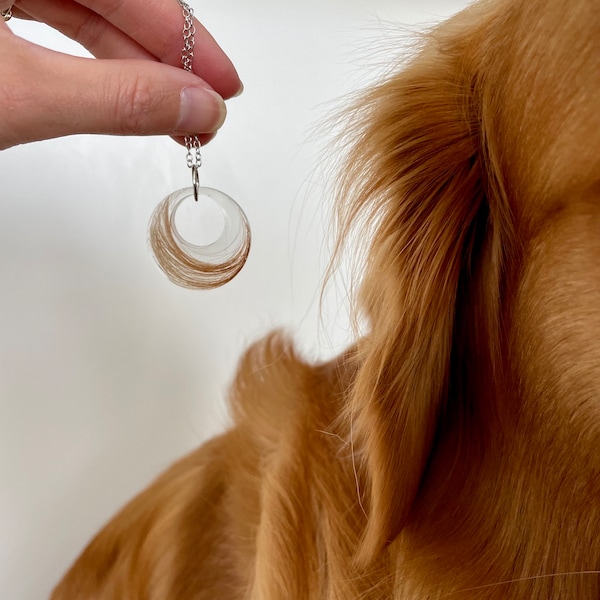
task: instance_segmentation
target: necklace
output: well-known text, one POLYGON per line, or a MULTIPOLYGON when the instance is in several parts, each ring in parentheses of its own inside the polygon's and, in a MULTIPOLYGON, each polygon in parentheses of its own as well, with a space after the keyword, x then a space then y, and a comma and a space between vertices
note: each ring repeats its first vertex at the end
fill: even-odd
MULTIPOLYGON (((245 264, 250 250, 251 236, 249 224, 246 215, 238 204, 226 194, 213 188, 201 187, 199 183, 199 169, 202 164, 200 140, 196 134, 185 135, 186 155, 186 162, 192 173, 192 186, 174 192, 165 198, 156 208, 149 223, 149 241, 158 265, 172 282, 183 287, 194 289, 211 289, 223 285, 235 277, 245 264), (185 240, 177 228, 175 218, 177 210, 184 201, 193 197, 196 202, 201 197, 208 198, 218 206, 222 212, 224 220, 223 230, 214 242, 204 245, 197 245, 185 240)), ((182 65, 185 70, 191 72, 194 55, 195 36, 194 11, 182 0, 178 0, 183 12, 184 21, 183 34, 182 65)))

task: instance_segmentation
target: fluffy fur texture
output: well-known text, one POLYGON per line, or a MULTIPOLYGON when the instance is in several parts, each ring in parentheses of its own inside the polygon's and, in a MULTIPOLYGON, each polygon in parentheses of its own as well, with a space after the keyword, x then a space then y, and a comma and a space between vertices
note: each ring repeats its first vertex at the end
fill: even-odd
POLYGON ((334 362, 306 364, 282 335, 275 334, 246 352, 230 397, 235 427, 178 463, 127 506, 89 545, 53 594, 53 600, 351 600, 524 599, 597 600, 600 596, 600 157, 600 2, 594 0, 496 0, 480 2, 431 32, 411 62, 362 98, 351 114, 352 149, 340 185, 341 246, 357 232, 372 232, 359 306, 369 320, 369 334, 334 362))

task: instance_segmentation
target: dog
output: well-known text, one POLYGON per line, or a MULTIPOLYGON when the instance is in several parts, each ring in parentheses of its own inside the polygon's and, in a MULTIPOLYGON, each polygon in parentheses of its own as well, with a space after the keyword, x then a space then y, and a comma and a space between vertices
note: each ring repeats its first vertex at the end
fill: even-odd
POLYGON ((402 68, 368 91, 349 112, 347 158, 338 185, 339 256, 355 238, 369 239, 358 303, 369 330, 338 358, 314 365, 302 359, 284 334, 276 333, 247 350, 229 396, 234 426, 173 466, 127 506, 90 543, 52 594, 52 600, 444 600, 598 600, 600 596, 600 2, 591 0, 481 0, 425 35, 417 52, 402 68))

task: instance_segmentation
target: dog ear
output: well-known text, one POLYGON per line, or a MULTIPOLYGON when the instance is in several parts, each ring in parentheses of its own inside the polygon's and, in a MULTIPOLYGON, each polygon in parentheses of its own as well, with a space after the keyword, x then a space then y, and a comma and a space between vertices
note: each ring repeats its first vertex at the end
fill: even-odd
MULTIPOLYGON (((350 116, 352 145, 339 187, 339 214, 342 244, 371 232, 360 297, 361 308, 369 322, 369 332, 363 344, 363 362, 351 392, 348 417, 360 482, 364 485, 365 497, 360 499, 369 518, 357 561, 366 564, 406 525, 432 450, 438 417, 447 402, 458 296, 464 276, 469 278, 475 247, 482 236, 490 242, 490 208, 487 201, 489 156, 481 149, 484 143, 476 79, 465 57, 465 46, 473 41, 462 34, 434 40, 400 74, 388 79, 359 101, 350 116)), ((488 250, 497 254, 503 250, 490 246, 488 250)), ((489 274, 489 281, 499 281, 499 276, 489 274)))

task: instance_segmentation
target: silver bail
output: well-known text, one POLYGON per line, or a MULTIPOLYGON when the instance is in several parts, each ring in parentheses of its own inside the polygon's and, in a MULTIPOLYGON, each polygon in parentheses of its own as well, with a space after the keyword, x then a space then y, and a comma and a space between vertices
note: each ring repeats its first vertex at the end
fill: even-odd
POLYGON ((199 194, 199 170, 197 165, 193 165, 192 168, 192 177, 193 189, 194 199, 197 203, 198 200, 199 194))

